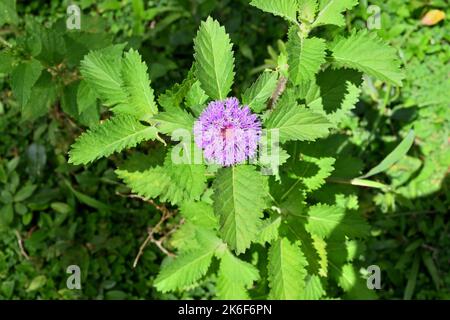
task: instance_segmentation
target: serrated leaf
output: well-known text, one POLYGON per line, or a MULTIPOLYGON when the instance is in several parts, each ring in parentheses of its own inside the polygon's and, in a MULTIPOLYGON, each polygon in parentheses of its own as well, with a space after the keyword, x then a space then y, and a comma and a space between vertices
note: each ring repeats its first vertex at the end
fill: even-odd
POLYGON ((195 120, 191 114, 180 108, 174 108, 167 112, 162 112, 152 118, 152 122, 154 122, 159 131, 165 134, 171 135, 175 131, 181 129, 186 130, 191 135, 193 126, 195 120))
POLYGON ((299 12, 299 18, 301 21, 305 21, 311 24, 314 20, 316 12, 318 8, 318 0, 298 0, 299 12))
POLYGON ((29 61, 23 62, 14 68, 11 74, 11 87, 14 94, 20 106, 25 106, 30 98, 32 88, 39 78, 42 72, 43 68, 42 64, 38 61, 33 59, 29 61))
POLYGON ((130 172, 122 170, 115 171, 122 180, 132 189, 132 191, 145 198, 155 198, 159 196, 161 201, 168 201, 174 204, 181 203, 184 201, 198 200, 205 188, 206 178, 204 165, 200 164, 173 164, 171 160, 171 152, 169 152, 163 166, 158 166, 142 172, 130 172))
POLYGON ((263 11, 274 14, 275 15, 280 16, 287 20, 291 22, 297 22, 297 4, 296 0, 252 0, 250 4, 251 5, 256 7, 263 11))
POLYGON ((259 77, 250 87, 246 89, 242 97, 242 101, 243 105, 249 106, 254 112, 259 113, 265 109, 267 100, 271 97, 277 86, 278 73, 274 72, 263 72, 259 77))
POLYGON ((81 135, 72 146, 69 162, 75 164, 86 164, 102 157, 106 157, 115 152, 119 152, 126 148, 134 147, 139 143, 146 140, 154 140, 157 136, 157 131, 155 127, 142 125, 137 119, 131 116, 123 115, 118 115, 90 129, 81 135))
POLYGON ((231 89, 234 77, 234 60, 231 42, 229 37, 224 28, 215 20, 210 17, 204 22, 202 22, 194 42, 196 66, 196 75, 201 84, 202 88, 211 99, 222 100, 226 98, 231 89))
POLYGON ((213 197, 215 213, 219 215, 220 223, 220 232, 222 237, 232 249, 236 250, 238 254, 243 252, 249 247, 251 242, 256 240, 261 222, 260 218, 263 216, 263 210, 265 206, 265 198, 267 190, 267 180, 252 166, 242 165, 219 169, 215 182, 213 185, 214 192, 213 197))
POLYGON ((305 226, 307 231, 313 234, 323 238, 329 237, 332 233, 338 226, 344 218, 345 214, 345 209, 336 206, 332 206, 321 204, 317 204, 309 208, 307 222, 305 226))
POLYGON ((84 58, 81 62, 80 70, 83 77, 102 100, 103 103, 108 106, 112 106, 124 104, 127 102, 127 94, 124 89, 124 83, 122 79, 122 63, 121 54, 117 54, 116 50, 111 50, 112 52, 108 54, 106 49, 101 49, 103 50, 92 51, 84 57, 84 58))
POLYGON ((221 261, 218 275, 217 286, 217 294, 219 299, 230 300, 238 300, 249 299, 247 290, 253 283, 255 281, 259 279, 259 272, 254 266, 247 262, 240 260, 227 250, 221 258, 221 261))
POLYGON ((286 47, 288 55, 289 72, 290 80, 296 85, 313 80, 315 75, 319 72, 321 66, 325 61, 325 48, 326 50, 325 40, 315 37, 311 38, 301 39, 297 33, 297 28, 291 28, 288 41, 286 47))
POLYGON ((301 160, 295 162, 294 172, 296 176, 300 178, 308 191, 313 191, 318 189, 326 182, 326 178, 328 178, 334 170, 335 159, 331 157, 316 158, 305 155, 301 155, 301 160))
POLYGON ((348 38, 342 38, 335 42, 331 47, 333 53, 334 65, 338 67, 343 67, 355 69, 381 80, 396 86, 402 86, 402 80, 404 76, 400 71, 400 63, 397 56, 396 50, 385 43, 374 33, 369 33, 365 30, 363 31, 355 32, 348 38))
POLYGON ((304 107, 301 107, 296 104, 278 104, 276 109, 270 115, 265 122, 265 127, 270 130, 274 129, 278 129, 281 143, 291 140, 308 141, 313 141, 319 138, 322 138, 328 135, 329 129, 332 125, 327 118, 304 107))
POLYGON ((193 284, 206 274, 210 264, 216 248, 213 246, 200 246, 195 250, 181 254, 173 260, 163 265, 160 272, 155 280, 154 284, 158 291, 165 292, 182 289, 193 284))
POLYGON ((320 280, 320 277, 316 275, 312 275, 306 280, 306 284, 305 289, 302 293, 300 299, 303 300, 318 300, 324 296, 326 292, 325 291, 320 280))
POLYGON ((263 245, 267 242, 268 243, 270 243, 274 241, 278 238, 279 234, 279 229, 281 222, 281 217, 278 217, 274 219, 267 219, 263 221, 258 233, 258 237, 257 242, 263 245))
POLYGON ((129 97, 126 106, 119 106, 115 108, 117 112, 131 114, 143 120, 148 120, 152 115, 156 114, 158 110, 154 100, 154 95, 153 90, 150 86, 150 81, 148 76, 146 63, 142 61, 140 54, 131 48, 124 56, 123 62, 122 73, 125 90, 129 97))
POLYGON ((206 228, 211 229, 218 227, 218 221, 217 216, 214 215, 214 211, 212 206, 206 203, 200 202, 189 201, 183 203, 180 207, 180 211, 182 216, 188 221, 194 224, 194 225, 206 228))
POLYGON ((185 98, 186 102, 186 106, 190 108, 194 114, 195 116, 199 116, 203 110, 204 109, 204 105, 208 99, 208 97, 205 92, 201 87, 201 83, 197 80, 191 87, 187 93, 185 98))
POLYGON ((270 290, 269 299, 294 300, 300 299, 301 295, 305 288, 305 278, 307 274, 306 269, 308 264, 299 246, 285 238, 281 238, 273 244, 269 250, 268 257, 268 273, 270 290))
POLYGON ((345 26, 345 19, 343 15, 343 12, 352 8, 358 4, 358 0, 320 0, 319 12, 315 20, 312 24, 312 27, 317 27, 323 25, 331 24, 339 26, 345 26))
POLYGON ((317 85, 312 83, 306 96, 306 103, 313 111, 324 114, 332 123, 337 124, 341 122, 352 113, 351 111, 359 100, 359 96, 361 91, 360 86, 362 82, 362 74, 357 71, 349 69, 328 69, 317 74, 317 85))

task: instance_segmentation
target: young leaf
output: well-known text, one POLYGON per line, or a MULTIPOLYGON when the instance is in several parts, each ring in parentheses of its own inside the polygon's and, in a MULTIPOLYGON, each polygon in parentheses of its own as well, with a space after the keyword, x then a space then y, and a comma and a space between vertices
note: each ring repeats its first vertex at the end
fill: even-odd
POLYGON ((312 28, 324 25, 331 24, 339 26, 345 26, 345 19, 343 15, 343 12, 352 8, 358 4, 358 0, 320 0, 319 12, 315 20, 312 24, 312 28))
POLYGON ((196 75, 201 84, 202 88, 208 96, 214 99, 222 100, 226 98, 231 89, 234 77, 234 60, 232 48, 229 37, 224 28, 220 26, 218 22, 209 17, 206 22, 202 22, 194 42, 196 66, 196 75))
POLYGON ((304 82, 308 82, 314 79, 315 74, 319 72, 321 66, 325 61, 325 40, 315 37, 311 38, 301 39, 297 33, 296 28, 291 28, 288 41, 286 47, 288 53, 289 75, 294 84, 298 85, 304 82))
POLYGON ((225 168, 220 169, 214 182, 213 186, 214 192, 213 197, 215 213, 220 216, 220 232, 223 238, 238 254, 243 252, 249 247, 251 242, 256 240, 261 222, 260 218, 263 216, 263 210, 265 206, 265 198, 267 190, 267 180, 252 166, 242 165, 225 168))
POLYGON ((157 136, 157 131, 155 127, 142 125, 137 119, 131 116, 123 115, 118 115, 94 127, 81 135, 73 145, 71 151, 69 152, 70 156, 69 162, 75 164, 86 164, 99 158, 108 156, 115 152, 119 152, 126 148, 134 147, 139 143, 146 140, 154 140, 157 136))
POLYGON ((267 100, 271 97, 277 86, 278 73, 274 72, 263 72, 256 81, 256 82, 251 85, 251 87, 247 88, 242 97, 242 103, 249 106, 254 112, 259 113, 265 109, 267 100))
POLYGON ((25 106, 30 98, 32 88, 36 82, 39 78, 43 69, 42 64, 38 61, 34 59, 26 62, 23 62, 13 69, 11 76, 11 87, 14 94, 17 99, 20 106, 25 106))
POLYGON ((204 91, 201 87, 200 81, 196 81, 191 87, 187 93, 185 100, 186 100, 186 106, 190 108, 194 114, 194 115, 198 117, 201 113, 203 111, 204 105, 208 99, 208 97, 204 91))
POLYGON ((268 267, 270 292, 269 299, 292 300, 300 299, 302 293, 305 287, 305 278, 307 274, 306 268, 308 263, 299 246, 285 238, 281 238, 271 246, 268 255, 268 267))
POLYGON ((218 299, 235 300, 249 299, 247 288, 251 286, 253 282, 259 279, 259 275, 258 271, 254 266, 247 262, 240 260, 227 250, 221 258, 221 261, 218 275, 217 286, 218 299))
POLYGON ((295 23, 297 22, 297 0, 252 0, 251 5, 256 7, 263 11, 274 14, 275 15, 280 16, 289 21, 295 23))
POLYGON ((150 82, 147 71, 147 65, 141 59, 141 57, 137 51, 132 49, 124 55, 122 72, 125 89, 129 97, 126 106, 120 106, 115 108, 117 112, 131 114, 143 120, 148 120, 150 117, 158 112, 154 99, 153 89, 150 86, 150 82))
POLYGON ((402 80, 404 76, 400 71, 400 63, 397 57, 396 50, 385 43, 374 33, 369 33, 365 30, 363 31, 355 32, 348 38, 344 38, 337 41, 332 45, 331 49, 333 53, 334 65, 338 67, 343 67, 355 69, 365 73, 388 83, 398 86, 402 86, 402 80))
POLYGON ((396 148, 382 161, 375 167, 370 170, 369 172, 359 178, 367 178, 369 177, 385 171, 391 167, 397 162, 404 157, 411 147, 414 142, 415 135, 413 130, 410 130, 408 134, 396 148))
POLYGON ((265 122, 265 127, 268 129, 278 129, 281 143, 291 140, 308 141, 313 141, 319 138, 322 138, 328 135, 329 129, 332 125, 325 116, 313 112, 303 107, 301 107, 296 104, 287 104, 277 105, 277 107, 265 122))

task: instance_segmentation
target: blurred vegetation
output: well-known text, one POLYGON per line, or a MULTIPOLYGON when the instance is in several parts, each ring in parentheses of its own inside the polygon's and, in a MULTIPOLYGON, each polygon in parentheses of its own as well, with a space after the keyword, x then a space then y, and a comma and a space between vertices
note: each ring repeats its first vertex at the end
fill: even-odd
MULTIPOLYGON (((114 43, 123 43, 139 50, 150 67, 152 86, 159 93, 184 78, 192 61, 192 42, 200 21, 210 15, 218 19, 230 33, 234 47, 239 78, 236 82, 244 87, 255 79, 254 72, 273 63, 287 30, 287 25, 280 19, 263 14, 248 4, 249 0, 153 0, 148 1, 86 0, 78 1, 83 13, 80 31, 68 31, 65 26, 66 10, 71 1, 18 1, 15 13, 12 0, 5 0, 0 11, 0 134, 0 299, 142 299, 209 298, 215 290, 211 279, 181 296, 163 295, 151 286, 165 254, 154 244, 148 246, 135 269, 131 267, 149 227, 158 223, 163 212, 155 205, 126 197, 127 191, 117 180, 110 164, 139 165, 140 159, 134 159, 123 153, 84 168, 67 165, 67 151, 76 136, 104 116, 106 111, 100 108, 77 110, 78 64, 89 50, 102 48, 114 43), (36 69, 35 60, 44 65, 44 71, 30 86, 29 92, 18 92, 15 83, 23 81, 20 68, 36 69), (82 290, 66 290, 66 266, 77 263, 82 268, 82 290)), ((449 165, 450 93, 450 29, 447 18, 433 26, 423 26, 420 19, 431 9, 440 9, 450 14, 448 2, 444 0, 426 1, 376 0, 369 3, 381 9, 381 29, 376 31, 396 48, 403 62, 407 78, 400 90, 366 79, 363 99, 343 127, 351 133, 351 142, 358 147, 363 166, 367 169, 380 162, 396 145, 397 137, 413 128, 416 134, 415 146, 404 159, 377 179, 388 187, 384 190, 360 189, 361 204, 373 229, 363 254, 367 262, 381 266, 383 288, 377 292, 380 298, 391 299, 415 298, 424 299, 450 299, 449 165)), ((348 28, 365 25, 370 17, 367 0, 347 15, 348 28)), ((160 161, 146 152, 154 146, 145 145, 139 148, 149 161, 160 161)))

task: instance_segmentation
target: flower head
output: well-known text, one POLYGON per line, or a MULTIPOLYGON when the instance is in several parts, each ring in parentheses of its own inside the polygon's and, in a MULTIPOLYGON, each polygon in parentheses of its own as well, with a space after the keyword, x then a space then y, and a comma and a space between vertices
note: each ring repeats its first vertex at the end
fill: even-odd
POLYGON ((229 98, 223 101, 214 101, 208 104, 208 105, 194 125, 194 130, 195 142, 199 148, 203 149, 205 158, 211 162, 225 166, 229 166, 246 160, 255 156, 258 144, 261 134, 261 124, 257 116, 251 112, 248 106, 241 107, 238 99, 234 98, 229 98))

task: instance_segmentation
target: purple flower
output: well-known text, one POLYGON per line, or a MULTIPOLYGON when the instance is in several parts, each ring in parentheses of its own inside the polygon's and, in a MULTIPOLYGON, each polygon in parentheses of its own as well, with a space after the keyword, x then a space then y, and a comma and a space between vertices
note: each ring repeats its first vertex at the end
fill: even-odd
POLYGON ((240 107, 239 99, 234 98, 229 98, 224 101, 214 101, 208 104, 206 108, 195 123, 194 130, 195 142, 199 148, 203 149, 205 158, 210 162, 226 166, 230 166, 244 161, 255 156, 258 144, 261 134, 261 124, 257 116, 251 112, 248 106, 240 107))

